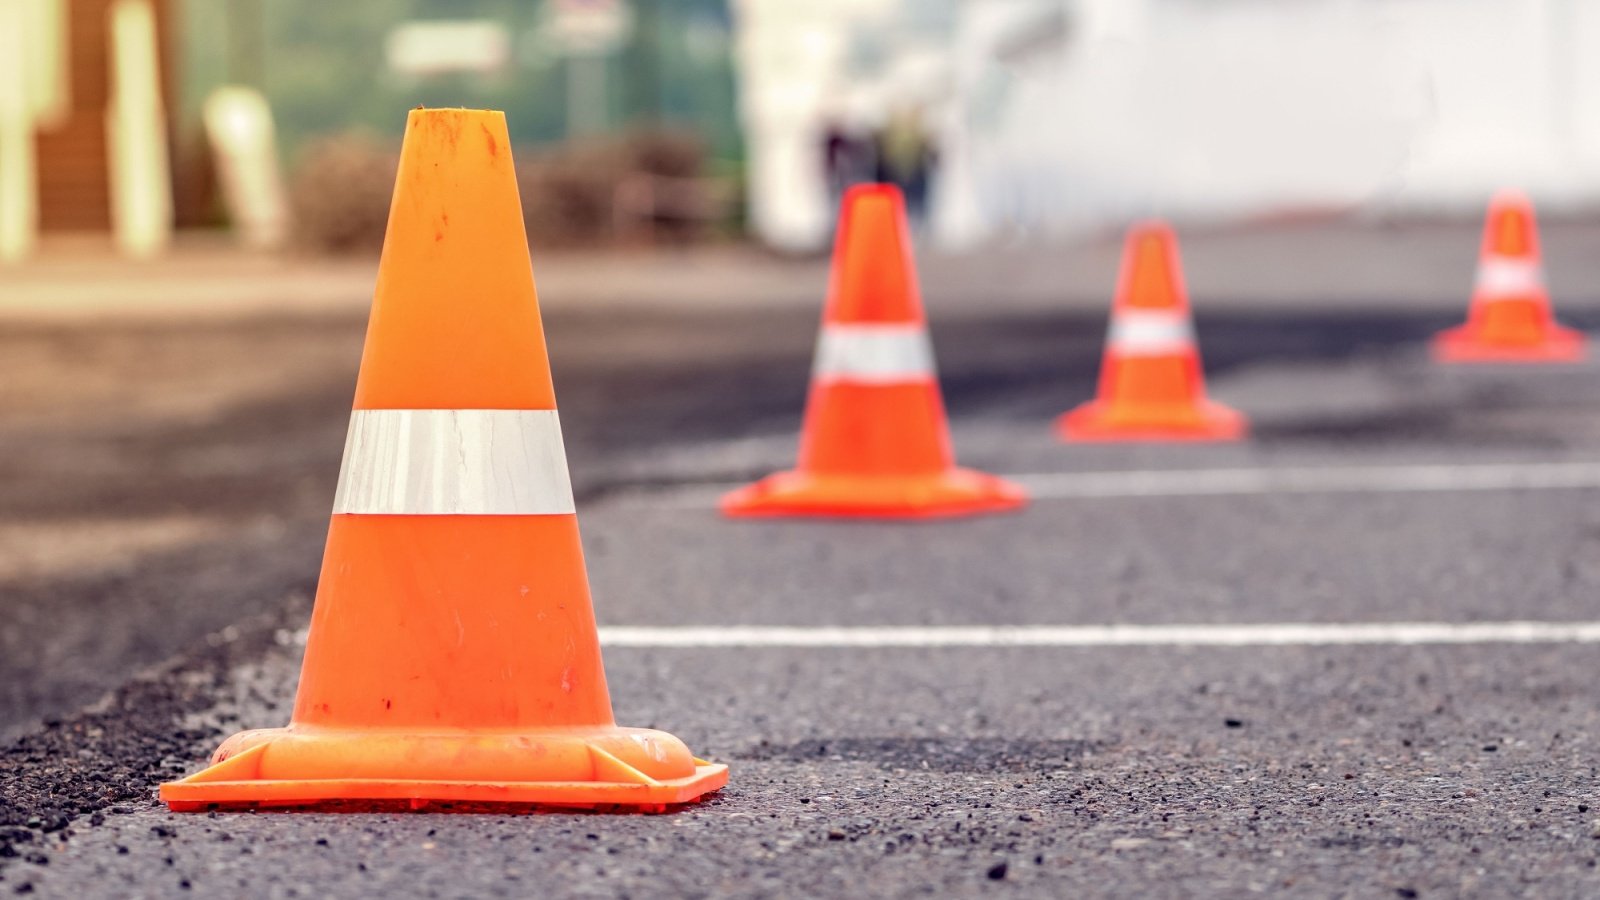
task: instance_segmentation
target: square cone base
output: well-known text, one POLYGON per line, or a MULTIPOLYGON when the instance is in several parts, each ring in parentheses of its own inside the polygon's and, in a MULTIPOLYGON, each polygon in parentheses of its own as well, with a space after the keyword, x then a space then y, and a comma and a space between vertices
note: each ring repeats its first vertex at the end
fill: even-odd
POLYGON ((1134 416, 1102 401, 1094 400, 1057 417, 1056 431, 1061 440, 1069 442, 1222 442, 1243 440, 1249 433, 1248 422, 1241 412, 1205 399, 1196 404, 1165 409, 1141 410, 1134 416))
POLYGON ((290 727, 241 733, 223 744, 207 769, 182 780, 161 785, 160 797, 174 811, 234 808, 406 803, 415 809, 433 803, 629 809, 655 813, 693 801, 726 785, 728 768, 693 757, 679 739, 659 731, 615 727, 580 731, 456 733, 361 732, 290 727))
POLYGON ((954 468, 933 475, 897 476, 826 475, 797 471, 781 472, 726 495, 719 504, 723 513, 731 517, 809 517, 907 519, 943 518, 1018 510, 1027 504, 1027 496, 1021 487, 996 476, 967 469, 954 468))
POLYGON ((1445 363, 1504 363, 1553 364, 1583 362, 1587 355, 1587 338, 1582 332, 1559 326, 1548 328, 1540 340, 1522 343, 1487 340, 1468 324, 1439 333, 1431 342, 1431 352, 1435 361, 1445 363))

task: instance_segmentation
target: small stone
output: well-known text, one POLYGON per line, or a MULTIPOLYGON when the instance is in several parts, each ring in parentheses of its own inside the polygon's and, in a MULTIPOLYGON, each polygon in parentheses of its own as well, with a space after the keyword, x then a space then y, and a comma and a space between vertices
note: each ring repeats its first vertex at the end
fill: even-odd
POLYGON ((1008 871, 1008 863, 1004 860, 987 869, 986 875, 988 879, 997 881, 1006 879, 1008 871))
POLYGON ((1242 728, 1245 724, 1242 720, 1233 718, 1228 718, 1223 721, 1227 728, 1242 728))

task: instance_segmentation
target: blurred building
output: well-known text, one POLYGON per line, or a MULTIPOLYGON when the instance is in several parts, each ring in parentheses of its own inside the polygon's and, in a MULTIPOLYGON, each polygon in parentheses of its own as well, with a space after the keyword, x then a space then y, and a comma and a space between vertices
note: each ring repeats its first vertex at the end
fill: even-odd
MULTIPOLYGON (((554 144, 573 136, 679 126, 699 135, 718 177, 735 178, 743 140, 735 117, 727 0, 399 0, 377 3, 328 3, 321 0, 0 0, 0 259, 25 256, 37 236, 74 232, 117 236, 125 251, 140 255, 160 249, 162 227, 238 222, 234 199, 263 191, 228 191, 226 182, 241 160, 217 158, 216 125, 236 122, 207 101, 221 95, 244 99, 238 85, 265 99, 277 153, 292 172, 308 145, 341 135, 397 143, 408 109, 419 105, 503 108, 518 145, 554 144)), ((236 180, 250 187, 272 182, 254 172, 236 180)), ((257 146, 247 157, 267 159, 257 146)))
POLYGON ((0 82, 8 86, 0 103, 0 189, 4 223, 0 230, 0 257, 25 253, 33 232, 109 234, 118 222, 142 225, 171 212, 170 179, 165 177, 165 144, 174 124, 168 114, 174 89, 172 57, 172 3, 168 0, 0 0, 0 30, 10 42, 0 53, 0 82), (163 176, 153 185, 144 175, 154 167, 163 176), (159 196, 146 196, 151 187, 159 196))
POLYGON ((766 241, 796 252, 826 244, 832 213, 827 183, 829 132, 843 122, 867 130, 883 127, 897 108, 914 107, 936 125, 931 232, 946 244, 966 244, 1000 235, 1096 228, 1145 215, 1212 220, 1323 211, 1477 212, 1490 190, 1520 184, 1546 207, 1574 209, 1600 204, 1600 3, 1584 0, 1288 0, 1266 3, 1207 0, 860 0, 734 0, 753 227, 766 241))

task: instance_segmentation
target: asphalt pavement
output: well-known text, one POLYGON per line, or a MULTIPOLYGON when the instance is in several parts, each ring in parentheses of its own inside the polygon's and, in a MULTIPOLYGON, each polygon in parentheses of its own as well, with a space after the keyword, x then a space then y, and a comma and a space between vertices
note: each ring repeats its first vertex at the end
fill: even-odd
MULTIPOLYGON (((619 722, 666 729, 733 770, 727 789, 672 814, 272 812, 173 815, 154 802, 155 783, 193 771, 227 732, 286 721, 341 444, 363 319, 343 301, 323 309, 87 322, 29 315, 0 330, 0 401, 0 505, 13 552, 0 554, 0 726, 10 743, 0 754, 0 890, 47 896, 165 897, 187 891, 244 896, 1033 896, 1588 897, 1600 892, 1600 708, 1593 682, 1600 645, 1575 643, 1032 647, 610 647, 606 667, 619 722)), ((1600 488, 1579 487, 1314 490, 1043 497, 1018 515, 922 524, 721 520, 707 504, 719 489, 791 463, 821 280, 819 265, 752 258, 715 263, 759 270, 655 306, 643 277, 589 303, 546 296, 548 332, 597 612, 603 626, 972 626, 1595 621, 1600 576, 1600 488), (784 284, 779 301, 741 305, 715 292, 784 284)), ((1254 417, 1255 438, 1232 446, 1062 447, 1049 419, 1092 392, 1115 243, 929 261, 922 267, 958 455, 965 464, 1023 478, 1128 471, 1395 471, 1600 465, 1600 366, 1440 369, 1426 360, 1425 337, 1463 314, 1475 236, 1473 226, 1338 226, 1199 235, 1185 244, 1212 394, 1254 417)), ((1562 318, 1600 328, 1600 274, 1593 225, 1555 225, 1546 231, 1562 318)))

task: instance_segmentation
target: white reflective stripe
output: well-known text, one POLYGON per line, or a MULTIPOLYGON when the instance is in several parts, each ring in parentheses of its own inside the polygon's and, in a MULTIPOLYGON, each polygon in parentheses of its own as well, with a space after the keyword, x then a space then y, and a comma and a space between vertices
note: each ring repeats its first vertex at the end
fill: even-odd
POLYGON ((1162 355, 1184 351, 1192 347, 1195 339, 1191 320, 1185 312, 1140 310, 1132 309, 1115 313, 1110 326, 1109 345, 1122 355, 1162 355))
POLYGON ((922 324, 861 324, 849 325, 825 324, 820 332, 813 368, 814 380, 883 384, 925 379, 934 375, 934 363, 931 343, 922 324))
POLYGON ((576 512, 556 410, 414 410, 382 409, 353 411, 333 510, 334 514, 471 515, 555 515, 576 512))
POLYGON ((1481 261, 1477 273, 1477 292, 1488 295, 1524 295, 1541 291, 1544 285, 1541 267, 1537 262, 1524 259, 1500 256, 1490 256, 1481 261))

